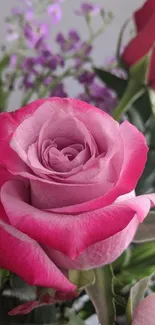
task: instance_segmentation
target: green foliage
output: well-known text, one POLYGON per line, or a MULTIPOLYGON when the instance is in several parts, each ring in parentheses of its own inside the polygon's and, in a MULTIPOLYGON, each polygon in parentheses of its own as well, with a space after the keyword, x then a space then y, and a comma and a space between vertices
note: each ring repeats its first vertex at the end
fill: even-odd
POLYGON ((146 277, 142 279, 134 285, 131 289, 129 298, 128 302, 127 311, 127 317, 128 325, 131 325, 132 323, 132 318, 135 311, 139 303, 144 297, 149 284, 149 282, 151 278, 153 275, 146 277))
POLYGON ((78 270, 69 270, 69 280, 77 286, 78 290, 79 291, 83 290, 86 286, 94 283, 95 281, 95 274, 93 270, 80 271, 78 270))
POLYGON ((102 325, 106 324, 107 325, 113 325, 115 321, 116 317, 114 294, 114 282, 113 284, 114 278, 112 268, 109 264, 105 266, 94 270, 95 274, 95 283, 86 287, 86 291, 87 291, 89 297, 93 303, 95 307, 99 320, 100 324, 102 325))

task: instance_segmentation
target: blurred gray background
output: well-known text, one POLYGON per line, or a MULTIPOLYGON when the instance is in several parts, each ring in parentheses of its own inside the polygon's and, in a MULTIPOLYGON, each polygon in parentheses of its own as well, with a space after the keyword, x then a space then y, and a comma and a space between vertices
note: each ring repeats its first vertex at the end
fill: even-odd
MULTIPOLYGON (((126 19, 132 16, 132 13, 146 1, 144 0, 90 0, 90 2, 102 5, 106 11, 112 11, 114 14, 114 18, 111 24, 107 28, 105 32, 95 43, 95 48, 93 53, 93 57, 95 62, 98 66, 104 64, 106 58, 110 56, 110 57, 115 53, 116 45, 118 39, 118 35, 121 27, 126 19)), ((82 0, 67 0, 62 4, 63 10, 63 18, 61 22, 53 29, 53 33, 51 33, 51 42, 54 41, 56 32, 59 30, 63 31, 64 33, 68 31, 69 28, 76 28, 84 39, 86 39, 88 35, 87 27, 83 18, 75 16, 74 11, 76 9, 79 7, 82 0)), ((9 15, 10 9, 14 6, 18 5, 19 1, 24 1, 22 0, 1 0, 0 21, 0 44, 5 44, 5 25, 4 20, 7 15, 9 15)), ((77 85, 70 80, 67 85, 70 89, 71 96, 74 96, 77 92, 77 85)), ((93 18, 94 28, 100 27, 100 22, 98 16, 93 18)), ((11 106, 17 106, 18 101, 16 100, 17 94, 14 94, 13 105, 11 106)), ((129 29, 125 36, 124 44, 126 43, 129 37, 129 29)), ((41 1, 43 0, 38 0, 38 2, 41 1)))

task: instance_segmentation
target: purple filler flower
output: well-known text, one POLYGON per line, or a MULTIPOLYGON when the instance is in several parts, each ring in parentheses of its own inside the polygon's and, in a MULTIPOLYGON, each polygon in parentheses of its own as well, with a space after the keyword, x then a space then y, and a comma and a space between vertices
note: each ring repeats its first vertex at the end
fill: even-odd
POLYGON ((33 21, 32 22, 28 22, 25 26, 24 32, 24 36, 25 36, 29 44, 29 46, 34 47, 38 43, 40 39, 44 39, 48 37, 48 31, 49 33, 48 26, 48 25, 44 23, 39 24, 33 21))
POLYGON ((51 91, 50 96, 53 97, 51 96, 58 97, 62 97, 60 98, 68 97, 67 93, 64 88, 64 84, 62 83, 59 84, 51 91))
POLYGON ((71 29, 68 34, 68 37, 69 41, 74 43, 75 42, 79 42, 80 40, 79 34, 78 34, 76 30, 72 29, 71 29))
POLYGON ((50 5, 49 5, 47 9, 48 14, 50 17, 53 25, 55 25, 61 20, 62 16, 62 11, 60 6, 59 3, 54 3, 50 5))
POLYGON ((101 9, 101 7, 99 5, 93 4, 87 2, 83 2, 85 3, 82 3, 80 9, 79 9, 74 12, 78 15, 83 15, 81 16, 85 15, 83 16, 88 15, 95 15, 99 13, 100 13, 101 9))
POLYGON ((83 71, 85 72, 81 72, 83 73, 79 75, 78 79, 80 83, 84 84, 88 84, 88 85, 92 83, 95 77, 95 73, 93 72, 87 71, 83 71))
POLYGON ((14 69, 15 68, 17 64, 18 58, 17 54, 12 54, 10 57, 9 67, 12 69, 14 69))

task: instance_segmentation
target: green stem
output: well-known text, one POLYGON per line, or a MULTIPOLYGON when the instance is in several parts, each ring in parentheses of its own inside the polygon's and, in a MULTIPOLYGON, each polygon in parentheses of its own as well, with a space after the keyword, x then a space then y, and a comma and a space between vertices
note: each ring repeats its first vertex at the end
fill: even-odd
POLYGON ((98 317, 100 325, 113 325, 115 320, 115 310, 113 296, 113 275, 112 270, 110 265, 107 265, 103 267, 95 270, 94 269, 96 279, 95 283, 91 285, 86 287, 86 291, 92 302, 96 310, 98 317))
POLYGON ((120 120, 122 116, 128 109, 138 98, 142 96, 142 95, 145 91, 144 87, 143 87, 137 83, 137 82, 132 79, 130 79, 126 90, 122 98, 119 102, 117 107, 116 107, 114 111, 113 116, 115 120, 120 121, 120 120))

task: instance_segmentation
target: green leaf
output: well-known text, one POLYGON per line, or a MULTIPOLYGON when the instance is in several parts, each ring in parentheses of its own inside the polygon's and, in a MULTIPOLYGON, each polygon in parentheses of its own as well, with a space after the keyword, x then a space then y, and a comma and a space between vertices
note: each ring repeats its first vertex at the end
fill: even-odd
POLYGON ((135 310, 140 301, 144 298, 148 285, 150 280, 153 275, 146 277, 142 279, 133 286, 130 292, 130 296, 128 301, 127 312, 127 320, 129 325, 131 325, 132 321, 132 317, 135 310))
MULTIPOLYGON (((150 193, 155 191, 155 150, 150 150, 148 153, 148 157, 146 165, 143 173, 138 183, 138 185, 136 189, 136 194, 140 195, 141 194, 146 193, 150 193)), ((155 142, 155 137, 154 140, 155 142)), ((150 146, 150 143, 149 144, 150 146)))
POLYGON ((119 98, 122 97, 126 88, 128 83, 127 80, 122 79, 116 76, 105 70, 101 69, 98 69, 96 68, 94 69, 99 78, 110 88, 114 90, 117 94, 119 98))
POLYGON ((106 324, 107 325, 113 325, 115 321, 115 306, 114 302, 113 281, 113 275, 112 268, 109 264, 105 266, 94 270, 95 274, 95 283, 92 285, 87 286, 86 289, 87 293, 93 304, 96 310, 97 315, 100 323, 102 325, 106 324))
POLYGON ((153 89, 149 89, 148 91, 149 95, 149 100, 150 98, 152 112, 155 117, 155 91, 153 89))
POLYGON ((4 284, 6 280, 9 276, 10 273, 8 273, 10 272, 4 269, 0 269, 0 291, 2 289, 4 284))
POLYGON ((67 308, 66 311, 65 316, 69 318, 69 323, 68 321, 67 325, 84 325, 84 321, 81 319, 79 315, 74 312, 71 308, 67 308))
POLYGON ((143 223, 139 226, 136 234, 134 240, 135 243, 147 242, 150 241, 155 240, 155 212, 153 211, 151 211, 146 218, 143 223))
POLYGON ((2 112, 6 110, 8 102, 8 91, 7 93, 4 89, 3 77, 3 73, 4 69, 8 66, 10 59, 11 58, 7 55, 5 56, 4 56, 0 62, 0 112, 2 112))
POLYGON ((136 100, 144 94, 144 90, 143 86, 138 84, 135 80, 131 79, 130 78, 128 85, 124 94, 114 111, 113 114, 113 116, 118 122, 122 117, 133 104, 136 100))
POLYGON ((8 96, 9 98, 8 92, 4 91, 4 87, 1 83, 0 81, 0 112, 4 112, 7 108, 8 100, 8 96))
POLYGON ((141 116, 138 111, 134 108, 136 107, 131 107, 129 111, 128 112, 128 117, 131 123, 137 127, 143 134, 145 130, 145 128, 144 123, 141 116))
POLYGON ((154 265, 155 255, 155 242, 153 241, 154 242, 149 242, 143 243, 139 245, 134 245, 132 249, 132 256, 130 260, 130 265, 128 265, 128 269, 132 267, 136 268, 137 267, 141 264, 142 265, 143 263, 146 267, 146 264, 151 265, 151 264, 154 265))
POLYGON ((152 114, 152 106, 148 90, 147 88, 146 90, 142 96, 138 98, 136 102, 134 103, 134 107, 136 111, 140 116, 142 120, 144 123, 148 121, 148 120, 152 114))
POLYGON ((143 57, 137 62, 133 65, 131 67, 129 71, 130 77, 131 78, 135 80, 137 84, 142 85, 146 85, 147 83, 147 79, 148 69, 150 61, 150 51, 148 54, 143 57))
POLYGON ((0 60, 0 77, 3 71, 8 65, 10 60, 10 56, 6 55, 0 60))
POLYGON ((150 52, 135 64, 131 66, 129 73, 129 79, 128 84, 123 96, 118 104, 118 105, 114 111, 113 116, 115 119, 119 121, 124 113, 127 112, 129 108, 133 105, 133 103, 137 101, 137 99, 141 97, 145 92, 146 78, 147 78, 148 68, 150 60, 150 52))
POLYGON ((69 270, 69 280, 77 286, 79 291, 83 290, 86 286, 94 283, 95 281, 95 274, 93 270, 79 271, 81 270, 69 270))

